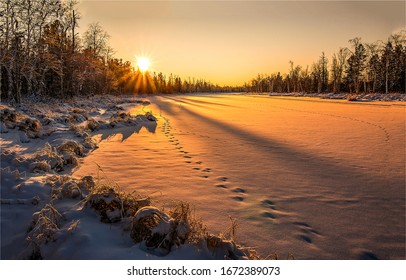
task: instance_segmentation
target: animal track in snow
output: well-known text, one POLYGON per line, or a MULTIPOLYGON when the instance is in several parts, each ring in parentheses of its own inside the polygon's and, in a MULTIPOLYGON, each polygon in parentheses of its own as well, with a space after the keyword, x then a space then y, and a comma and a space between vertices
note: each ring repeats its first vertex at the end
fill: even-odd
POLYGON ((321 234, 316 230, 312 228, 309 224, 304 222, 299 221, 297 222, 293 222, 294 225, 298 227, 298 229, 299 233, 296 236, 298 239, 303 241, 309 244, 313 243, 314 238, 317 237, 321 236, 321 234))
POLYGON ((224 182, 228 181, 228 178, 226 177, 218 177, 217 179, 220 181, 224 182))
POLYGON ((241 188, 236 188, 231 191, 238 193, 241 193, 245 194, 246 192, 247 191, 241 188))

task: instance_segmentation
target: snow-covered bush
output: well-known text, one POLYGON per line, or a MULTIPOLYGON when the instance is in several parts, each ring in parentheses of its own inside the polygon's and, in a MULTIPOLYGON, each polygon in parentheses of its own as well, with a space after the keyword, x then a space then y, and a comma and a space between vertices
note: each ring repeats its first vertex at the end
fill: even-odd
POLYGON ((146 116, 147 120, 152 121, 156 121, 156 117, 154 116, 153 115, 151 112, 147 112, 145 115, 145 118, 146 116))
POLYGON ((36 212, 32 215, 33 220, 33 224, 28 234, 26 239, 32 246, 32 253, 30 257, 35 259, 42 258, 41 253, 41 246, 51 241, 54 241, 55 235, 59 230, 60 224, 60 220, 62 216, 54 206, 50 204, 46 204, 40 211, 36 212))
POLYGON ((8 128, 13 128, 9 126, 15 125, 14 126, 14 128, 17 120, 17 113, 15 109, 6 107, 4 107, 0 109, 0 119, 5 123, 8 128))
POLYGON ((97 141, 92 138, 93 137, 88 136, 84 138, 83 142, 83 146, 88 149, 92 150, 97 148, 98 147, 97 142, 97 141))
POLYGON ((206 229, 202 223, 195 218, 189 204, 184 202, 178 203, 174 209, 167 214, 155 207, 149 206, 139 209, 133 218, 131 230, 131 237, 136 243, 141 242, 146 249, 160 255, 167 255, 171 250, 174 245, 179 246, 187 241, 191 243, 197 243, 204 239, 206 235, 206 229))
POLYGON ((69 140, 61 144, 57 149, 57 151, 62 154, 65 152, 73 153, 74 154, 78 156, 83 156, 84 154, 83 146, 75 141, 73 140, 69 140))
POLYGON ((52 169, 51 168, 49 164, 46 161, 42 160, 44 161, 32 162, 29 166, 29 172, 33 173, 48 172, 52 169))
POLYGON ((78 198, 81 199, 85 197, 89 192, 88 186, 92 186, 93 178, 90 176, 86 176, 79 180, 73 179, 72 177, 64 175, 62 176, 55 175, 47 178, 46 183, 51 186, 52 189, 51 194, 53 198, 58 199, 69 198, 74 199, 78 198))
POLYGON ((17 125, 19 128, 19 129, 25 132, 26 132, 27 136, 31 138, 36 138, 40 136, 40 132, 42 129, 42 125, 36 118, 28 117, 24 119, 17 125))
POLYGON ((83 137, 86 132, 83 126, 79 125, 76 125, 71 123, 69 127, 69 130, 73 131, 74 135, 78 137, 83 137))
POLYGON ((260 259, 255 251, 255 250, 249 248, 243 247, 237 244, 232 240, 228 240, 211 234, 206 237, 205 241, 207 248, 215 260, 216 259, 229 259, 233 260, 244 259, 260 259))
POLYGON ((87 120, 86 128, 90 130, 91 131, 95 131, 99 129, 100 127, 100 123, 96 120, 91 118, 87 120))
POLYGON ((123 218, 133 216, 137 212, 140 207, 145 206, 150 204, 149 199, 139 197, 132 194, 124 193, 117 191, 115 187, 107 184, 99 184, 101 185, 96 185, 91 189, 89 194, 86 199, 86 205, 96 210, 100 214, 102 222, 111 223, 118 222, 123 218))
POLYGON ((147 206, 138 210, 133 219, 132 226, 130 234, 135 243, 144 242, 145 247, 151 250, 155 250, 158 254, 165 255, 169 253, 174 242, 176 231, 173 220, 165 213, 159 210, 157 207, 147 206))
POLYGON ((129 120, 130 116, 130 114, 123 112, 117 112, 112 115, 110 119, 110 124, 114 122, 114 123, 123 122, 127 122, 129 120))
POLYGON ((50 144, 46 143, 44 148, 40 150, 35 154, 33 159, 36 161, 46 161, 49 165, 51 167, 49 168, 58 172, 63 170, 64 160, 62 156, 57 152, 55 148, 52 148, 50 144))

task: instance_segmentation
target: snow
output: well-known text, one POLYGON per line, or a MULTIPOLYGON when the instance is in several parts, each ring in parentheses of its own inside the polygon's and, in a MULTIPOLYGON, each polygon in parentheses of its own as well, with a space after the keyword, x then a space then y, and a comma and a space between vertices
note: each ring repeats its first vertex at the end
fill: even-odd
MULTIPOLYGON (((275 97, 280 96, 289 97, 287 96, 298 97, 315 97, 323 99, 340 100, 345 100, 361 102, 380 101, 390 102, 399 101, 406 102, 406 95, 402 93, 391 93, 387 94, 379 93, 361 93, 357 94, 343 93, 314 93, 310 94, 300 93, 269 93, 269 95, 275 97)), ((268 95, 268 93, 261 93, 263 96, 264 94, 268 95)), ((254 95, 258 95, 256 92, 254 95)))
POLYGON ((378 99, 373 96, 363 102, 287 96, 202 94, 185 96, 155 96, 140 100, 132 97, 118 98, 109 96, 75 99, 61 104, 54 100, 25 100, 21 107, 14 107, 1 103, 1 259, 43 258, 48 259, 205 259, 246 258, 246 252, 238 244, 253 248, 263 257, 276 253, 281 260, 292 255, 297 259, 405 259, 405 103, 368 101, 378 99), (207 245, 183 243, 192 225, 182 220, 178 221, 166 211, 178 205, 180 201, 188 201, 194 210, 193 214, 208 227, 207 245), (149 247, 146 241, 135 243, 130 234, 135 221, 155 215, 162 219, 146 232, 162 238, 158 247, 149 247), (120 193, 132 194, 139 208, 135 215, 114 206, 121 203, 120 193), (99 180, 115 187, 90 194, 99 180), (233 236, 237 242, 218 237, 233 236), (108 207, 97 211, 98 203, 108 207), (177 238, 168 241, 168 232, 177 238))
MULTIPOLYGON (((99 184, 99 168, 95 177, 87 175, 74 179, 71 175, 78 167, 80 161, 96 150, 100 141, 104 142, 117 133, 122 133, 128 137, 144 128, 153 133, 157 126, 157 118, 145 108, 150 102, 130 97, 122 98, 105 96, 100 97, 74 99, 62 104, 55 100, 44 100, 26 99, 17 109, 5 104, 0 104, 1 118, 1 259, 8 259, 184 259, 213 259, 212 249, 207 248, 206 243, 192 244, 181 238, 190 232, 185 231, 188 227, 172 218, 166 222, 171 222, 169 235, 169 225, 159 224, 150 232, 160 233, 166 246, 151 247, 143 241, 136 242, 131 238, 132 210, 135 205, 141 209, 151 207, 150 197, 142 197, 135 194, 124 194, 111 180, 108 185, 99 184), (178 238, 174 244, 170 238, 174 236, 178 238)), ((217 258, 231 257, 246 258, 246 251, 235 245, 234 248, 222 250, 223 254, 217 258)), ((231 242, 221 239, 217 249, 231 242)), ((165 213, 156 208, 161 217, 165 217, 165 213)))
POLYGON ((352 102, 345 100, 327 100, 315 98, 248 95, 196 95, 192 96, 158 96, 149 98, 151 105, 147 107, 157 118, 156 130, 141 129, 137 134, 122 130, 99 135, 102 139, 97 150, 82 160, 81 166, 73 176, 96 175, 96 163, 101 167, 106 177, 119 185, 126 192, 136 191, 146 197, 150 197, 153 203, 169 208, 179 201, 189 201, 211 232, 218 233, 229 232, 230 218, 237 218, 237 241, 256 250, 263 256, 275 253, 281 258, 287 258, 291 253, 297 259, 363 259, 368 258, 405 259, 405 102, 352 102))

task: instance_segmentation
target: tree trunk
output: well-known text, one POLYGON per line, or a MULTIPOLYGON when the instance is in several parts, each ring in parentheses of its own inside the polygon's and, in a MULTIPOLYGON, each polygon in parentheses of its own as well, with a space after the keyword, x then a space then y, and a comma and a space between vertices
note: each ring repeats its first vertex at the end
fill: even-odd
POLYGON ((388 91, 388 70, 389 62, 387 58, 386 61, 386 73, 385 77, 386 75, 385 80, 385 92, 387 95, 388 91))

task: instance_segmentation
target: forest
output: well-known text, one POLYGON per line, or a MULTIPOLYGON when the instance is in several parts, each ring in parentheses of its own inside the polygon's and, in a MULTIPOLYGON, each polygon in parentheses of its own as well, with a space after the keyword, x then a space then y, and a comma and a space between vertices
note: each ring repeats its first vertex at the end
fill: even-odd
POLYGON ((1 0, 0 5, 0 94, 2 99, 20 103, 22 96, 47 96, 59 98, 68 98, 78 95, 109 94, 191 93, 196 92, 293 92, 312 93, 335 92, 363 93, 380 92, 386 93, 397 92, 405 93, 406 45, 406 36, 405 31, 390 35, 387 40, 373 43, 363 43, 360 37, 349 40, 350 47, 340 48, 330 59, 322 52, 320 58, 310 66, 295 65, 293 61, 289 61, 290 69, 288 73, 260 74, 242 86, 221 86, 202 79, 182 78, 173 74, 142 72, 127 61, 115 57, 113 48, 109 44, 109 35, 98 22, 90 24, 82 35, 77 32, 80 16, 77 0, 1 0))
POLYGON ((313 63, 311 67, 303 67, 299 65, 294 65, 294 61, 289 61, 290 68, 289 73, 283 74, 279 72, 271 75, 259 75, 244 85, 246 89, 255 92, 279 92, 324 93, 331 92, 336 93, 345 92, 357 94, 360 93, 374 93, 378 92, 385 93, 405 93, 406 78, 406 34, 403 29, 401 32, 390 35, 386 42, 380 41, 373 43, 362 43, 361 38, 349 39, 350 47, 340 48, 332 57, 330 62, 323 51, 317 62, 313 63))

